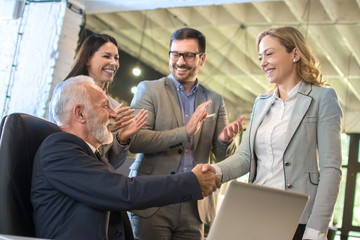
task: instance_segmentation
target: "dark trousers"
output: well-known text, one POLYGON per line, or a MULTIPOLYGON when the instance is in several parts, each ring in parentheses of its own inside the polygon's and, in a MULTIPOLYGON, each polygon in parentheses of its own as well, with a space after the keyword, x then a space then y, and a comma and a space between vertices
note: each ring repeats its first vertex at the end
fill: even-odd
POLYGON ((304 224, 299 224, 297 229, 293 238, 293 240, 302 240, 303 235, 305 231, 306 225, 304 224))

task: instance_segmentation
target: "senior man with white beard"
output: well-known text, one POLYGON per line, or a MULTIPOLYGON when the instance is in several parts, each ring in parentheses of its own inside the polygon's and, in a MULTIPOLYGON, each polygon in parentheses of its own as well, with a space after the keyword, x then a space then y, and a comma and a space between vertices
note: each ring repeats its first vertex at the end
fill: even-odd
MULTIPOLYGON (((219 187, 220 180, 211 172, 201 173, 201 165, 197 166, 190 172, 166 176, 145 176, 130 178, 116 173, 112 165, 100 156, 97 151, 100 145, 113 141, 113 136, 109 128, 116 114, 113 108, 109 105, 109 101, 102 89, 95 85, 92 79, 86 76, 79 76, 67 80, 56 93, 53 112, 62 132, 55 133, 46 138, 39 148, 34 160, 31 199, 34 209, 34 220, 37 237, 56 239, 133 239, 131 227, 127 215, 127 210, 158 206, 203 198, 219 187), (117 225, 112 231, 108 233, 109 211, 121 211, 122 213, 117 225)), ((134 121, 140 126, 146 121, 146 110, 136 116, 134 121)), ((206 105, 195 110, 201 116, 205 115, 206 105)))

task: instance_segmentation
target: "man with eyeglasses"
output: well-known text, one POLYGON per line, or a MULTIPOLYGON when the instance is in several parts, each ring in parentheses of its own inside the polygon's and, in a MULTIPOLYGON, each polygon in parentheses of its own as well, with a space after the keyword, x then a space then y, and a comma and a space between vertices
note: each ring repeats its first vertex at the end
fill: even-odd
MULTIPOLYGON (((200 69, 204 64, 206 59, 206 43, 205 36, 197 30, 190 28, 182 28, 173 33, 170 40, 169 63, 170 75, 154 81, 142 81, 139 86, 130 106, 137 111, 144 109, 148 111, 147 124, 131 139, 130 151, 138 154, 136 159, 131 168, 130 176, 173 174, 190 171, 197 163, 210 163, 210 154, 213 153, 217 161, 221 161, 236 151, 236 145, 232 139, 243 130, 242 123, 244 115, 229 125, 223 98, 221 95, 207 89, 199 83, 197 76, 200 69), (207 106, 207 114, 200 116, 196 113, 197 108, 207 106)), ((203 239, 204 231, 204 223, 209 223, 215 216, 215 203, 214 195, 212 194, 201 201, 193 201, 156 208, 150 208, 143 210, 131 211, 130 216, 135 238, 141 240, 166 240, 185 239, 198 240, 203 239)))

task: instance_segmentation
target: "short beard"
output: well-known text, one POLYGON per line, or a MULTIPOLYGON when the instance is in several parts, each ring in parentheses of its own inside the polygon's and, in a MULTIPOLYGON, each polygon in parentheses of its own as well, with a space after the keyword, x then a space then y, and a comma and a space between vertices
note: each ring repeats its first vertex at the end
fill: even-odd
POLYGON ((108 129, 107 127, 111 122, 109 118, 106 122, 107 123, 101 124, 99 124, 98 121, 97 117, 94 113, 94 112, 90 110, 89 113, 89 117, 87 123, 90 133, 102 144, 109 144, 113 142, 113 135, 108 129))

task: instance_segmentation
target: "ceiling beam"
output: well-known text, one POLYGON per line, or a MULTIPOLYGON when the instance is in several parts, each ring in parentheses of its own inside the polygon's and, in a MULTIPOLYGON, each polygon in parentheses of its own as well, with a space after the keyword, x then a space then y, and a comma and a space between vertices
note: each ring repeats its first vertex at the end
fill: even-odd
MULTIPOLYGON (((355 1, 347 1, 340 4, 336 1, 324 0, 320 0, 324 8, 332 22, 337 23, 346 20, 347 22, 352 21, 356 24, 358 24, 360 20, 360 11, 355 1), (343 5, 349 5, 345 7, 343 5)), ((335 27, 342 39, 345 44, 349 50, 348 56, 352 56, 356 59, 357 65, 360 65, 360 46, 358 43, 358 36, 348 24, 334 24, 335 27)), ((353 75, 360 75, 360 72, 358 72, 353 75)), ((347 70, 347 75, 351 74, 347 70)))
MULTIPOLYGON (((101 13, 118 12, 133 11, 152 10, 162 8, 171 8, 190 7, 208 5, 219 5, 226 4, 241 3, 250 2, 250 0, 213 0, 209 1, 205 0, 174 0, 170 1, 166 0, 154 0, 150 1, 146 0, 117 1, 111 0, 91 0, 93 1, 85 0, 70 0, 68 1, 74 3, 79 6, 83 6, 85 11, 88 13, 101 13)), ((251 0, 252 1, 274 1, 272 0, 251 0)))
MULTIPOLYGON (((222 28, 204 28, 204 34, 206 35, 209 44, 208 51, 210 57, 212 53, 218 55, 210 58, 208 57, 209 61, 215 62, 216 60, 215 66, 221 66, 222 69, 233 66, 238 69, 238 71, 249 77, 253 80, 250 84, 241 86, 250 92, 255 96, 259 94, 256 92, 260 89, 264 90, 264 82, 258 79, 251 73, 249 68, 245 68, 244 66, 254 65, 256 66, 258 67, 258 61, 256 65, 255 65, 253 60, 256 55, 252 56, 247 55, 250 54, 245 47, 241 43, 242 36, 246 36, 246 30, 240 26, 235 27, 237 28, 233 28, 231 36, 223 31, 222 28), (225 60, 227 64, 224 66, 222 65, 225 60)), ((204 17, 212 14, 203 9, 195 8, 197 11, 196 15, 203 15, 204 17)))
MULTIPOLYGON (((298 20, 304 26, 306 26, 309 34, 307 36, 313 39, 317 46, 332 65, 340 77, 341 80, 345 82, 348 86, 352 94, 360 101, 360 94, 348 80, 347 77, 347 72, 348 67, 347 63, 347 59, 342 56, 347 55, 342 52, 340 53, 341 48, 337 47, 334 43, 334 39, 339 35, 333 32, 334 26, 329 26, 327 27, 311 25, 307 26, 307 22, 304 22, 302 16, 299 15, 298 8, 306 9, 306 7, 308 12, 312 7, 308 6, 301 5, 300 1, 285 0, 285 2, 289 7, 290 10, 298 20), (325 32, 329 30, 331 32, 325 32)), ((317 12, 326 13, 323 6, 317 6, 317 12), (324 11, 320 11, 319 8, 323 10, 324 11)), ((331 20, 329 16, 326 17, 331 20)), ((341 41, 335 41, 339 43, 341 41)))
MULTIPOLYGON (((162 38, 161 36, 155 39, 154 36, 150 36, 149 31, 155 31, 155 28, 145 28, 144 36, 142 36, 143 27, 139 25, 145 21, 144 16, 137 15, 125 16, 113 13, 111 14, 97 14, 95 18, 100 19, 100 22, 105 22, 109 25, 106 29, 110 29, 117 34, 117 40, 119 43, 119 48, 127 52, 134 57, 139 57, 138 53, 141 46, 141 38, 144 37, 140 59, 142 61, 151 66, 158 71, 164 73, 168 73, 168 55, 167 55, 170 32, 168 32, 168 36, 162 38), (159 52, 164 52, 164 58, 160 58, 160 61, 148 61, 153 58, 159 55, 159 52), (127 26, 124 31, 120 24, 127 26), (150 45, 152 40, 156 46, 150 45), (134 32, 134 27, 138 31, 134 32), (129 34, 132 34, 131 38, 129 34), (134 36, 135 33, 138 36, 134 36), (161 67, 158 67, 160 63, 161 67)), ((215 89, 220 89, 224 88, 228 91, 233 92, 235 88, 236 90, 235 94, 240 98, 247 102, 253 101, 254 95, 251 91, 238 84, 236 88, 226 85, 221 88, 217 85, 215 89)), ((227 75, 223 69, 216 70, 216 66, 211 61, 207 61, 207 63, 201 72, 206 72, 206 69, 217 71, 220 71, 225 76, 227 75)), ((158 26, 157 29, 161 29, 155 21, 147 19, 148 25, 152 24, 158 26)), ((213 76, 208 77, 203 73, 204 77, 199 80, 208 79, 213 76)), ((222 82, 218 77, 216 80, 222 82)), ((235 82, 234 78, 231 82, 235 82)))

